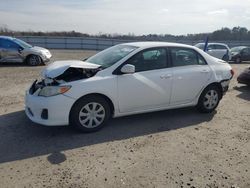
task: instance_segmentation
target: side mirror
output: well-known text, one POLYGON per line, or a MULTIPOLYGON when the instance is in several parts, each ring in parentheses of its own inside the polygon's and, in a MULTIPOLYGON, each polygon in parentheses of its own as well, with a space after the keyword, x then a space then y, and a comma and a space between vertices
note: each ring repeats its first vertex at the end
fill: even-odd
POLYGON ((124 74, 131 74, 135 72, 135 66, 130 64, 128 64, 124 65, 121 69, 121 72, 124 74))
POLYGON ((19 47, 18 50, 19 53, 21 53, 23 49, 22 47, 19 47))

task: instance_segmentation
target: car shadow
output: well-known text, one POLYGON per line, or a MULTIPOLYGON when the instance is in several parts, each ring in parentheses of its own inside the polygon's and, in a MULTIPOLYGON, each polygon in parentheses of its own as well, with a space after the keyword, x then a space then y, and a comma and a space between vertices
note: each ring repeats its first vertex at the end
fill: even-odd
POLYGON ((242 99, 250 101, 250 87, 248 86, 243 85, 241 86, 236 86, 233 88, 241 93, 236 96, 242 99))
POLYGON ((216 112, 209 114, 200 114, 192 108, 183 108, 185 109, 172 110, 136 115, 112 119, 109 122, 103 129, 97 132, 86 134, 80 133, 68 126, 54 127, 48 127, 35 124, 28 119, 23 111, 14 112, 0 116, 0 140, 1 138, 0 146, 0 163, 8 162, 18 160, 44 155, 49 155, 47 158, 51 164, 57 164, 67 160, 65 156, 62 152, 66 150, 88 146, 96 144, 131 138, 146 135, 173 130, 190 126, 194 126, 200 123, 210 121, 214 116, 216 112))

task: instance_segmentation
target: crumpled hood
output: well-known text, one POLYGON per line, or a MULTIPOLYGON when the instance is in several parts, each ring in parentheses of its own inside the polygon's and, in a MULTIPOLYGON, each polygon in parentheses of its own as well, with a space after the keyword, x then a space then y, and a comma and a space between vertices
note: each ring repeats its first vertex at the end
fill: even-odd
POLYGON ((78 60, 69 60, 65 61, 56 61, 48 65, 42 72, 42 76, 45 78, 55 78, 64 73, 68 68, 72 67, 76 68, 91 69, 96 69, 100 67, 100 65, 98 65, 82 61, 78 60))

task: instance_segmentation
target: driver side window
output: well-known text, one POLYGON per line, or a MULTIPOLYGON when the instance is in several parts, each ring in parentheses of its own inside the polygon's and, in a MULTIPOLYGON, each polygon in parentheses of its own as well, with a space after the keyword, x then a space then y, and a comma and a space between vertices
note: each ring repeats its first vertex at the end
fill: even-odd
POLYGON ((243 55, 248 55, 248 49, 246 48, 247 49, 243 49, 242 52, 243 55))
POLYGON ((127 62, 127 64, 131 64, 135 66, 135 72, 138 72, 152 70, 166 68, 167 66, 167 53, 165 48, 156 48, 154 49, 145 50, 141 52, 140 52, 135 55, 130 59, 127 62))

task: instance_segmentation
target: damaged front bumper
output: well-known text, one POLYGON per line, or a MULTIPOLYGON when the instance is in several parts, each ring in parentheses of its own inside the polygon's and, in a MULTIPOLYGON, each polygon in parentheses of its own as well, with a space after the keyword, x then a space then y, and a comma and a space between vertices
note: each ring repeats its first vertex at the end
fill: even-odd
POLYGON ((52 57, 52 55, 42 55, 41 57, 43 62, 46 63, 48 63, 52 57))
POLYGON ((75 100, 62 94, 54 96, 49 97, 45 97, 36 95, 29 91, 33 88, 30 88, 30 89, 26 91, 25 100, 25 110, 26 114, 30 120, 36 123, 49 126, 53 126, 68 125, 69 123, 69 116, 70 110, 75 101, 75 100))

